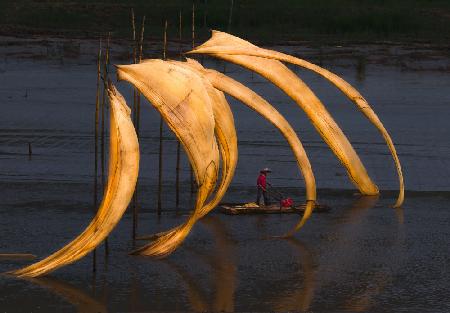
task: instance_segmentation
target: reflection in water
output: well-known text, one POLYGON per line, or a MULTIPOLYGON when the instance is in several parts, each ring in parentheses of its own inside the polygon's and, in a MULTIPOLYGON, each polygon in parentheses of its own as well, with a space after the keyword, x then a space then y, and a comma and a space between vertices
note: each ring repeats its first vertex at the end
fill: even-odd
POLYGON ((356 312, 366 312, 374 306, 375 302, 374 298, 382 292, 389 282, 391 282, 391 276, 387 271, 383 270, 378 272, 373 275, 367 277, 366 287, 353 296, 344 304, 344 308, 351 311, 356 312))
POLYGON ((386 287, 393 281, 393 276, 401 265, 405 254, 404 248, 405 246, 404 220, 403 209, 398 207, 395 212, 397 218, 398 226, 395 240, 390 248, 392 261, 388 265, 371 275, 367 276, 366 281, 366 286, 353 296, 343 305, 345 309, 355 312, 367 312, 376 304, 375 297, 382 293, 386 287))
POLYGON ((334 225, 327 233, 330 238, 330 247, 320 247, 326 250, 317 270, 315 289, 317 294, 322 286, 326 294, 329 286, 334 286, 336 282, 340 282, 345 281, 346 277, 344 276, 347 268, 355 268, 358 261, 355 257, 360 254, 354 253, 361 249, 355 239, 362 235, 362 232, 367 231, 363 224, 363 219, 378 201, 378 196, 359 196, 348 209, 344 211, 342 216, 336 220, 334 225))
POLYGON ((401 208, 395 208, 395 211, 396 215, 399 225, 404 225, 404 213, 403 208, 399 207, 401 208))
POLYGON ((27 280, 38 285, 46 288, 55 294, 63 298, 76 307, 78 312, 85 313, 99 313, 107 312, 106 306, 84 291, 70 284, 56 279, 51 277, 46 276, 39 278, 31 278, 27 280))
MULTIPOLYGON (((336 220, 335 228, 329 231, 332 245, 329 249, 325 248, 328 252, 318 269, 314 268, 313 256, 311 251, 303 244, 294 238, 287 241, 296 249, 303 272, 303 282, 302 287, 276 301, 275 311, 296 311, 303 312, 311 310, 314 294, 319 292, 321 286, 328 295, 327 287, 338 282, 343 282, 346 278, 340 276, 347 272, 346 268, 356 267, 360 261, 354 257, 359 255, 356 251, 364 249, 355 238, 360 238, 367 229, 364 225, 365 218, 378 201, 378 196, 361 196, 356 199, 348 209, 344 211, 342 216, 336 220)), ((359 312, 365 312, 372 308, 375 303, 374 298, 381 293, 392 280, 392 272, 396 267, 391 263, 374 273, 369 273, 362 278, 365 287, 358 289, 358 293, 347 296, 343 306, 347 310, 359 312)), ((397 235, 389 251, 393 253, 393 259, 397 260, 396 264, 399 266, 401 257, 404 253, 400 250, 404 245, 403 224, 404 220, 402 209, 394 209, 399 226, 397 235)), ((361 279, 359 276, 352 279, 361 279)))
POLYGON ((182 267, 173 262, 168 259, 162 259, 161 261, 165 263, 183 279, 187 288, 187 293, 192 310, 198 312, 204 312, 209 310, 207 299, 203 293, 201 288, 194 277, 186 270, 182 267))
POLYGON ((344 225, 349 224, 360 224, 363 217, 367 214, 368 210, 374 207, 377 203, 379 199, 378 195, 373 196, 360 196, 354 201, 349 209, 345 211, 344 217, 340 220, 344 225))
MULTIPOLYGON (((312 235, 320 241, 314 242, 308 229, 300 242, 297 238, 263 241, 254 238, 260 238, 276 219, 266 216, 256 216, 247 220, 255 224, 256 233, 251 234, 250 239, 241 235, 238 242, 232 238, 228 229, 242 226, 241 222, 218 215, 207 216, 200 221, 206 232, 206 238, 213 238, 213 242, 207 241, 208 250, 201 241, 194 241, 193 247, 186 246, 183 251, 189 256, 188 260, 175 257, 156 261, 139 258, 124 275, 131 280, 120 300, 114 297, 115 289, 108 288, 106 280, 101 284, 91 283, 99 288, 97 292, 90 292, 48 277, 28 281, 44 287, 69 302, 78 312, 107 312, 106 303, 114 303, 133 312, 163 310, 174 305, 170 297, 174 290, 178 296, 176 309, 204 312, 233 312, 236 308, 296 312, 321 311, 332 310, 327 303, 333 303, 333 308, 349 311, 364 312, 380 308, 383 297, 396 281, 396 275, 406 255, 403 210, 398 208, 392 213, 390 209, 370 210, 378 201, 378 197, 359 197, 347 209, 337 210, 332 214, 325 215, 318 230, 323 233, 312 235), (160 285, 154 281, 145 281, 149 274, 153 276, 177 277, 166 281, 160 285), (251 248, 244 251, 246 258, 238 258, 244 272, 237 267, 238 253, 242 247, 251 248), (285 280, 279 291, 270 286, 284 276, 285 280), (279 253, 261 253, 262 249, 277 246, 279 253), (382 229, 386 214, 389 221, 396 217, 397 221, 382 229), (293 258, 280 258, 280 253, 287 251, 293 258), (389 232, 387 237, 377 237, 378 231, 389 232), (373 218, 382 216, 382 224, 373 222, 373 218), (253 277, 249 281, 242 277, 253 277), (384 241, 380 244, 376 243, 379 239, 384 241), (179 279, 182 283, 176 284, 179 279)), ((114 276, 114 270, 109 269, 104 278, 114 276)))
POLYGON ((206 311, 221 312, 234 312, 234 296, 236 285, 236 268, 234 258, 234 241, 230 238, 227 230, 223 222, 216 216, 206 216, 201 221, 211 232, 215 240, 215 248, 211 253, 206 254, 193 248, 188 249, 211 268, 213 273, 214 287, 214 295, 208 299, 201 287, 197 282, 194 276, 182 267, 166 259, 161 260, 177 272, 184 281, 186 285, 188 295, 192 310, 202 312, 206 311))
POLYGON ((210 229, 215 238, 216 246, 216 251, 204 258, 211 266, 214 270, 216 292, 212 310, 230 312, 234 311, 234 294, 236 286, 236 267, 234 257, 235 254, 234 249, 235 242, 229 237, 228 232, 223 222, 216 216, 209 216, 201 221, 210 229))
MULTIPOLYGON (((366 312, 373 308, 376 303, 375 299, 392 281, 392 277, 396 270, 400 266, 404 253, 402 250, 404 246, 404 235, 403 226, 404 222, 403 209, 399 208, 394 210, 397 221, 397 233, 392 234, 394 238, 391 245, 385 245, 385 255, 391 254, 391 260, 382 265, 380 269, 373 273, 367 273, 362 277, 355 277, 356 280, 363 279, 362 283, 363 287, 359 286, 357 294, 352 294, 344 301, 343 308, 350 311, 359 312, 366 312)), ((359 249, 365 249, 358 244, 357 246, 352 238, 362 238, 362 232, 369 231, 363 225, 363 218, 369 213, 369 209, 374 207, 378 201, 378 197, 366 197, 359 197, 346 212, 344 216, 338 220, 339 222, 334 247, 339 253, 335 254, 332 262, 341 269, 347 267, 356 267, 361 261, 353 258, 358 255, 353 252, 359 249)), ((321 279, 322 286, 326 284, 327 279, 321 279)), ((327 278, 336 280, 336 276, 327 278)))
POLYGON ((130 279, 131 286, 130 291, 130 299, 129 304, 130 310, 134 312, 143 311, 143 305, 141 301, 143 299, 145 299, 145 294, 143 294, 143 290, 144 290, 142 285, 140 279, 141 278, 139 272, 137 272, 135 268, 131 268, 130 271, 131 278, 130 279))
POLYGON ((302 242, 295 238, 289 238, 285 240, 297 251, 299 262, 302 266, 303 271, 303 275, 300 275, 301 279, 303 278, 303 287, 296 290, 287 296, 282 297, 276 302, 275 311, 279 311, 286 312, 290 311, 299 312, 303 312, 308 311, 312 302, 314 296, 315 280, 314 264, 311 252, 302 242))
POLYGON ((365 81, 366 75, 366 66, 367 60, 366 55, 362 54, 357 57, 356 74, 356 78, 359 83, 363 83, 365 81))

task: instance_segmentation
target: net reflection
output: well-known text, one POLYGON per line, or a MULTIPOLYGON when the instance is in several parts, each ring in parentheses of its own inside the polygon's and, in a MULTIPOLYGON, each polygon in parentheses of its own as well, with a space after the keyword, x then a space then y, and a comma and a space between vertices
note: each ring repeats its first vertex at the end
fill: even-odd
POLYGON ((168 265, 171 269, 179 275, 183 281, 186 288, 186 291, 190 305, 192 310, 198 312, 204 312, 209 310, 209 306, 207 298, 203 292, 201 285, 198 284, 196 279, 190 272, 169 259, 164 259, 160 261, 168 265))
POLYGON ((342 210, 341 215, 333 221, 327 235, 328 244, 324 245, 318 270, 316 292, 329 297, 330 301, 334 302, 334 306, 347 311, 358 312, 368 312, 381 304, 379 297, 393 281, 393 277, 401 266, 405 253, 403 249, 405 241, 403 226, 404 222, 403 209, 397 208, 393 213, 391 208, 386 208, 382 205, 379 209, 391 212, 391 216, 383 216, 384 222, 380 223, 392 234, 386 238, 379 237, 380 229, 380 224, 374 223, 372 219, 376 216, 372 210, 379 201, 378 196, 372 197, 365 196, 357 199, 346 209, 342 210), (378 238, 383 238, 381 242, 376 242, 378 238))
POLYGON ((54 278, 52 277, 47 276, 39 278, 30 278, 25 280, 45 288, 54 294, 64 299, 74 306, 78 312, 83 313, 101 313, 108 312, 106 305, 84 290, 66 282, 54 278))
POLYGON ((302 288, 297 289, 293 291, 287 296, 283 295, 279 300, 275 301, 275 305, 274 310, 284 312, 305 312, 309 310, 314 296, 315 285, 316 283, 314 264, 312 254, 309 248, 299 240, 295 238, 290 238, 285 240, 292 248, 296 253, 298 260, 302 267, 303 274, 300 274, 299 280, 303 280, 302 288))
POLYGON ((382 268, 368 275, 363 288, 349 297, 349 299, 344 303, 343 307, 347 310, 354 312, 367 312, 373 309, 377 304, 377 298, 394 280, 393 276, 398 272, 399 268, 403 265, 405 253, 404 213, 402 208, 395 208, 395 216, 397 220, 398 226, 391 246, 386 247, 387 249, 386 253, 390 255, 387 262, 381 266, 382 268))
POLYGON ((175 262, 168 259, 161 260, 179 275, 185 283, 186 289, 190 304, 192 310, 199 312, 211 311, 214 312, 234 312, 234 297, 236 286, 236 276, 235 253, 234 249, 235 243, 231 237, 224 222, 217 216, 212 215, 203 218, 201 222, 209 231, 213 236, 215 244, 213 250, 208 253, 199 249, 191 248, 186 248, 189 252, 208 266, 213 273, 212 278, 213 282, 212 295, 208 297, 208 293, 191 273, 180 265, 175 262))
POLYGON ((371 208, 375 207, 379 200, 379 195, 375 196, 361 196, 354 200, 350 207, 343 211, 343 216, 339 220, 344 226, 347 224, 360 224, 362 220, 366 215, 371 208))
POLYGON ((72 282, 78 286, 90 285, 88 281, 74 277, 68 283, 49 278, 29 280, 43 287, 73 305, 75 310, 82 312, 107 312, 106 302, 114 309, 136 312, 143 311, 174 310, 204 312, 232 312, 237 310, 291 312, 324 311, 332 308, 358 312, 369 311, 382 307, 384 297, 391 287, 399 269, 404 263, 405 254, 404 215, 400 208, 394 211, 381 205, 371 210, 378 202, 377 197, 360 197, 345 208, 338 209, 318 220, 317 230, 311 229, 296 238, 288 239, 268 239, 267 233, 271 233, 273 225, 277 227, 289 220, 281 216, 256 216, 239 220, 218 214, 214 214, 201 220, 200 232, 174 256, 166 259, 132 258, 123 259, 114 266, 106 266, 103 275, 108 282, 94 281, 97 291, 74 287, 72 282), (120 277, 114 272, 120 268, 120 277), (389 236, 378 236, 380 232, 389 236))

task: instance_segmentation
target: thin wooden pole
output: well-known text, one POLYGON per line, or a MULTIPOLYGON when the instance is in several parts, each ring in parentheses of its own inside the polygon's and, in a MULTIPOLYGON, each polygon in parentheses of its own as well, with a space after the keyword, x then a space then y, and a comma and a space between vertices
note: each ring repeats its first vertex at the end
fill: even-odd
MULTIPOLYGON (((157 214, 161 216, 162 206, 162 178, 163 156, 163 120, 161 116, 160 120, 159 135, 159 163, 158 184, 158 199, 157 214)), ((167 20, 165 20, 164 30, 163 51, 163 59, 166 60, 167 40, 167 20)))
MULTIPOLYGON (((140 37, 139 44, 139 53, 138 57, 139 63, 141 63, 143 56, 143 42, 144 38, 145 22, 146 17, 144 15, 142 21, 140 37)), ((139 139, 140 119, 140 104, 141 96, 140 92, 137 92, 137 103, 136 122, 136 131, 139 139)))
MULTIPOLYGON (((196 47, 195 46, 195 3, 193 0, 192 5, 192 48, 196 47)), ((192 165, 190 165, 190 191, 192 195, 195 191, 194 182, 192 165)))
MULTIPOLYGON (((180 151, 181 149, 179 140, 177 140, 176 161, 176 198, 175 203, 177 209, 179 206, 179 195, 180 189, 179 191, 180 175, 180 151)), ((182 20, 181 9, 179 12, 179 58, 181 61, 182 57, 182 41, 181 43, 182 37, 182 20)))
MULTIPOLYGON (((95 109, 94 142, 95 140, 94 147, 94 200, 94 213, 97 209, 98 203, 98 181, 97 183, 98 175, 98 134, 99 116, 100 94, 101 65, 102 43, 101 39, 100 39, 98 55, 97 64, 97 79, 96 102, 95 109)), ((93 254, 93 258, 92 271, 96 273, 96 249, 94 249, 93 254)))
POLYGON ((167 20, 165 20, 164 33, 163 51, 163 59, 165 60, 167 59, 166 55, 167 51, 167 27, 168 25, 167 20))
MULTIPOLYGON (((137 62, 137 51, 136 32, 136 28, 134 10, 132 7, 131 11, 132 23, 132 39, 133 55, 133 59, 132 61, 135 65, 137 62)), ((136 115, 137 107, 136 109, 137 103, 137 90, 138 89, 134 88, 133 93, 133 121, 135 125, 136 123, 136 115)))
POLYGON ((162 157, 163 141, 162 135, 163 131, 163 120, 161 116, 160 120, 159 131, 159 158, 158 179, 158 193, 157 214, 161 216, 162 206, 162 171, 163 161, 162 157))
POLYGON ((179 43, 179 58, 181 61, 182 57, 182 18, 181 9, 179 12, 179 43))
POLYGON ((104 124, 105 116, 105 105, 106 91, 103 87, 103 93, 101 105, 100 110, 101 108, 101 140, 100 138, 101 146, 100 154, 101 162, 101 184, 102 188, 104 187, 105 177, 104 171, 105 169, 104 163, 105 157, 105 122, 104 124))
MULTIPOLYGON (((107 110, 106 91, 105 84, 103 84, 103 90, 102 113, 102 130, 101 134, 102 138, 101 137, 102 143, 101 141, 102 147, 102 157, 101 155, 102 163, 102 189, 104 194, 106 188, 105 179, 105 161, 106 163, 105 156, 105 139, 106 135, 105 122, 106 117, 105 112, 107 110)), ((108 81, 108 74, 110 47, 110 33, 108 32, 105 57, 104 62, 104 69, 103 67, 104 74, 103 74, 105 81, 108 81)), ((105 255, 109 255, 109 250, 108 237, 106 237, 104 243, 105 255)))
POLYGON ((192 48, 196 47, 195 46, 195 3, 193 0, 192 5, 192 30, 191 28, 192 34, 192 48))
POLYGON ((208 1, 206 0, 204 0, 204 16, 203 27, 206 28, 207 28, 207 23, 208 7, 208 1))
POLYGON ((228 29, 227 29, 229 33, 231 30, 232 18, 233 12, 234 0, 230 0, 230 7, 229 14, 228 25, 228 29))
MULTIPOLYGON (((140 92, 136 89, 134 89, 134 100, 136 101, 134 105, 134 123, 138 140, 140 136, 140 107, 141 97, 140 92)), ((138 191, 139 181, 137 181, 135 189, 133 196, 133 241, 136 237, 138 226, 139 211, 138 200, 138 191)), ((139 50, 138 56, 139 64, 142 60, 143 54, 143 42, 145 26, 145 16, 143 16, 142 22, 139 42, 139 46, 138 50, 139 50)), ((136 56, 134 56, 133 63, 137 63, 136 56)), ((133 47, 134 52, 136 49, 134 43, 133 44, 134 48, 133 47)), ((135 34, 132 36, 135 37, 135 34)))
MULTIPOLYGON (((136 192, 137 188, 136 186, 133 196, 133 210, 132 233, 132 238, 133 242, 136 238, 137 228, 137 210, 138 212, 137 203, 137 194, 136 192)), ((136 52, 136 34, 135 19, 134 10, 135 9, 131 8, 131 13, 132 35, 132 53, 133 57, 132 61, 133 63, 137 63, 136 52)), ((136 120, 137 114, 136 115, 137 108, 136 110, 137 102, 137 92, 135 87, 133 90, 133 106, 132 108, 133 116, 132 116, 135 127, 136 125, 136 120)))

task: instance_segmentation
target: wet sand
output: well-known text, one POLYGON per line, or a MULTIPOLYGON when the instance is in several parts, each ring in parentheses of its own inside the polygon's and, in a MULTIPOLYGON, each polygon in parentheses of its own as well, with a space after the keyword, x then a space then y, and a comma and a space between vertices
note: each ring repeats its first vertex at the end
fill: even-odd
MULTIPOLYGON (((224 71, 263 95, 284 114, 298 132, 311 159, 319 190, 319 201, 332 207, 329 214, 316 214, 293 240, 274 240, 267 237, 284 233, 298 221, 299 215, 226 217, 216 212, 200 222, 182 247, 165 261, 127 256, 134 246, 131 237, 131 215, 127 213, 110 238, 110 255, 105 259, 103 247, 98 248, 96 274, 92 274, 92 255, 53 273, 48 278, 28 281, 1 276, 0 308, 7 312, 200 311, 250 311, 375 312, 398 311, 442 312, 450 310, 447 294, 449 287, 448 259, 450 175, 449 140, 450 100, 448 71, 450 60, 441 50, 426 46, 415 47, 387 44, 367 46, 322 47, 283 45, 274 48, 302 56, 341 75, 359 89, 376 111, 394 139, 404 168, 407 196, 403 210, 393 210, 397 186, 393 163, 380 135, 336 89, 311 73, 296 70, 320 97, 347 134, 382 192, 380 199, 358 198, 342 167, 322 141, 299 108, 265 80, 237 67, 205 58, 205 65, 224 71)), ((34 253, 41 258, 61 247, 85 227, 94 213, 93 198, 93 123, 95 103, 95 41, 81 41, 65 47, 61 40, 4 39, 0 47, 0 184, 2 192, 0 207, 0 252, 34 253), (28 142, 32 145, 33 156, 28 157, 28 142)), ((270 124, 231 98, 239 140, 239 162, 235 178, 225 201, 253 201, 255 176, 261 167, 271 166, 271 182, 300 203, 304 198, 304 186, 292 153, 283 139, 270 124)), ((183 221, 191 208, 188 165, 184 156, 182 167, 182 206, 176 210, 174 203, 175 155, 176 143, 172 134, 165 128, 163 216, 156 216, 157 158, 159 117, 149 104, 143 103, 140 141, 142 156, 138 190, 140 211, 139 234, 143 235, 169 229, 183 221)), ((123 44, 115 43, 113 53, 114 63, 127 63, 128 54, 123 44)), ((0 260, 0 272, 17 268, 31 261, 0 260)), ((119 89, 131 100, 130 87, 119 82, 119 89)), ((155 57, 159 48, 155 42, 147 54, 155 57)), ((179 48, 173 43, 172 54, 179 48)))

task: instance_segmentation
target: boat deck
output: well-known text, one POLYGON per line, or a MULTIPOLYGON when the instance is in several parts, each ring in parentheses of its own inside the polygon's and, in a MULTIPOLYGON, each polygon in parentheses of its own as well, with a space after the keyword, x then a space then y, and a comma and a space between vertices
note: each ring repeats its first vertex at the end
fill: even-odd
MULTIPOLYGON (((306 208, 306 204, 295 205, 291 207, 282 207, 278 204, 273 204, 266 206, 249 206, 245 204, 241 203, 225 203, 220 205, 220 212, 228 215, 251 214, 273 214, 290 213, 303 214, 306 208)), ((330 207, 326 206, 327 205, 316 204, 313 213, 322 213, 330 211, 330 207)))

